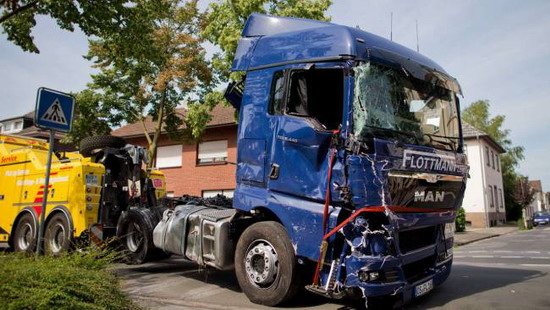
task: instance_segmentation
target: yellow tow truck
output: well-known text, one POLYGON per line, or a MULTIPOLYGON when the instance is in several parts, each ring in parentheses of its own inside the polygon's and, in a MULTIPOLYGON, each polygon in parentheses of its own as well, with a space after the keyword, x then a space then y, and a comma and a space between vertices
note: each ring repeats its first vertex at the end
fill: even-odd
POLYGON ((143 167, 148 160, 146 150, 142 147, 127 144, 122 138, 110 136, 100 136, 85 138, 80 145, 80 153, 56 152, 52 155, 52 164, 48 189, 44 188, 44 183, 48 149, 48 144, 45 140, 11 135, 0 135, 0 245, 7 246, 16 251, 33 252, 37 245, 40 212, 46 212, 46 227, 43 242, 46 253, 57 255, 70 249, 78 239, 91 239, 97 243, 116 235, 128 252, 128 263, 141 263, 158 254, 152 243, 152 231, 160 219, 165 208, 161 203, 165 195, 165 180, 162 172, 155 170, 147 172, 143 167), (48 197, 46 209, 42 210, 43 193, 47 190, 48 197))

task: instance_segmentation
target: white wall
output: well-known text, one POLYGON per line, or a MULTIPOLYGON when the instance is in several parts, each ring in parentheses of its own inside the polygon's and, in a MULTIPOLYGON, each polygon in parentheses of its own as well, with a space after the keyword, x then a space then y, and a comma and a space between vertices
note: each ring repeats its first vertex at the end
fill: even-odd
POLYGON ((484 168, 483 164, 483 160, 480 153, 480 143, 475 140, 468 140, 466 143, 466 151, 470 168, 469 175, 470 173, 470 178, 468 179, 464 198, 462 205, 466 212, 485 212, 486 201, 485 200, 484 181, 482 177, 482 168, 484 168))
POLYGON ((469 139, 465 141, 466 147, 466 153, 470 167, 470 177, 467 182, 466 192, 464 197, 463 206, 466 212, 478 212, 505 213, 504 193, 503 189, 502 172, 500 165, 500 158, 497 162, 496 157, 499 156, 497 150, 490 145, 484 138, 478 139, 469 139), (491 206, 491 191, 488 186, 491 186, 494 195, 493 202, 493 206, 491 206), (489 159, 486 153, 486 146, 489 150, 489 159), (495 157, 494 164, 493 162, 492 153, 495 157))
POLYGON ((539 191, 535 192, 534 199, 531 203, 530 206, 533 210, 535 212, 544 210, 543 209, 543 204, 544 200, 543 195, 545 195, 541 192, 537 192, 539 191))

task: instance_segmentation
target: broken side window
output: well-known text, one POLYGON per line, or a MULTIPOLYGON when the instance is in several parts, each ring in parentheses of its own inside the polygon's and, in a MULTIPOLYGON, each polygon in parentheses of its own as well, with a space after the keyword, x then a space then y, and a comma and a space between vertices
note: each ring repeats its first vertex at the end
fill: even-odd
POLYGON ((305 117, 309 117, 316 120, 323 129, 332 130, 337 129, 341 123, 343 114, 344 78, 344 73, 342 69, 312 69, 301 71, 292 71, 290 77, 290 84, 289 97, 286 108, 287 114, 305 117))
POLYGON ((273 115, 274 114, 282 114, 283 109, 284 91, 284 78, 283 71, 276 71, 273 76, 270 95, 269 113, 273 115))

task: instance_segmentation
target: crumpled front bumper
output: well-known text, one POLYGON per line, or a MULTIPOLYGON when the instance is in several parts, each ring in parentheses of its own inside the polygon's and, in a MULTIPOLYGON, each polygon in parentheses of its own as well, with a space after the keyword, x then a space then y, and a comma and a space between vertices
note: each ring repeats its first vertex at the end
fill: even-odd
POLYGON ((450 273, 452 264, 452 256, 443 261, 433 265, 421 276, 407 278, 401 259, 392 256, 370 257, 357 257, 351 256, 346 259, 346 276, 345 287, 356 287, 361 290, 365 298, 381 296, 396 296, 401 298, 404 303, 408 302, 415 297, 415 287, 432 279, 434 288, 444 282, 448 277, 450 273), (370 271, 377 271, 381 272, 381 277, 380 281, 360 281, 359 272, 368 272, 370 271), (391 278, 386 277, 391 274, 391 278))

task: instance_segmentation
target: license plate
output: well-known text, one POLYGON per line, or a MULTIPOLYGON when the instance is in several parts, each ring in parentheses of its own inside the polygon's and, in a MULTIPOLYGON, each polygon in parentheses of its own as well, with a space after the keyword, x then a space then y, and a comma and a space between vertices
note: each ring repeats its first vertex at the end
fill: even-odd
POLYGON ((98 185, 98 176, 96 175, 86 175, 86 184, 89 185, 98 185))
POLYGON ((428 280, 428 281, 418 285, 414 288, 414 296, 417 297, 421 296, 429 292, 433 289, 433 279, 428 280))

